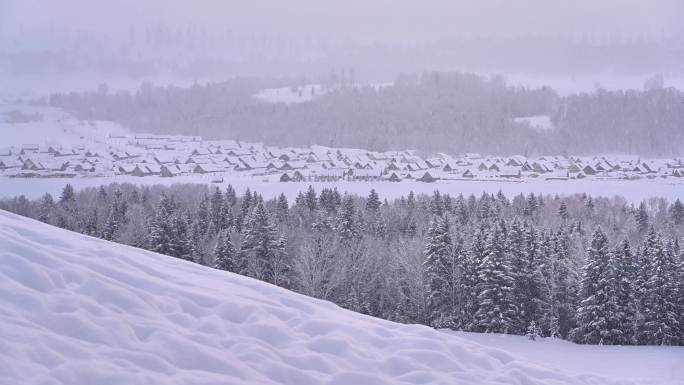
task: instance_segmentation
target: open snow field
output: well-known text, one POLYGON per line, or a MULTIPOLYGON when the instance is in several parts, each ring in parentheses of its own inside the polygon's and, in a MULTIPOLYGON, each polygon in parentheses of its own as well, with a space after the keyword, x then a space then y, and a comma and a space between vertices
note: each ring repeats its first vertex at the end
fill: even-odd
POLYGON ((539 339, 532 341, 523 336, 446 331, 446 333, 452 334, 486 346, 503 350, 518 357, 541 364, 548 367, 593 374, 599 376, 631 378, 646 383, 650 380, 656 383, 680 384, 684 383, 684 347, 636 346, 600 346, 580 345, 558 339, 539 339))
POLYGON ((111 144, 110 135, 119 135, 128 134, 129 130, 115 123, 107 121, 81 121, 70 114, 60 109, 51 107, 7 104, 0 104, 0 148, 12 146, 20 147, 25 144, 35 144, 56 146, 75 147, 82 145, 95 150, 102 148, 106 149, 111 144), (14 114, 36 118, 28 121, 11 123, 6 120, 14 114))
POLYGON ((27 198, 37 198, 46 193, 58 196, 65 184, 70 183, 76 190, 88 187, 96 187, 102 184, 117 183, 131 183, 145 185, 185 183, 210 184, 225 189, 229 183, 241 194, 247 187, 261 194, 266 199, 277 197, 280 193, 284 193, 288 199, 293 200, 299 192, 304 192, 310 184, 318 191, 323 188, 336 188, 340 191, 367 196, 371 189, 375 189, 382 198, 392 199, 407 195, 411 191, 417 194, 431 194, 436 190, 453 195, 461 193, 465 196, 472 194, 478 196, 484 192, 496 193, 500 190, 510 197, 519 194, 537 193, 566 195, 580 193, 609 197, 620 196, 633 204, 652 197, 662 197, 671 201, 678 198, 684 198, 684 182, 671 179, 641 180, 630 181, 616 180, 579 180, 557 181, 532 180, 519 182, 495 181, 447 181, 428 183, 412 181, 390 182, 281 182, 256 180, 247 178, 225 179, 223 183, 210 183, 215 176, 201 175, 193 175, 171 178, 153 176, 143 177, 123 176, 88 178, 0 178, 0 199, 24 194, 27 198))
POLYGON ((5 212, 0 212, 0 353, 0 384, 290 384, 295 385, 472 384, 589 384, 593 385, 622 384, 674 385, 682 383, 683 348, 603 347, 578 347, 566 343, 528 342, 522 339, 453 334, 417 325, 402 325, 346 311, 330 303, 305 297, 259 281, 165 256, 76 234, 5 212), (595 362, 585 367, 577 362, 586 353, 595 362), (603 362, 602 371, 595 369, 603 362))

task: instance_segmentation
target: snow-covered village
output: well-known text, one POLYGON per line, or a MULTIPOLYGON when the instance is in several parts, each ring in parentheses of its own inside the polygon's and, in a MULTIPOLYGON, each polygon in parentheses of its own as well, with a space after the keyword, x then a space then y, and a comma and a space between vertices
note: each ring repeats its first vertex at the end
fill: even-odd
POLYGON ((680 0, 287 0, 60 0, 0 0, 0 385, 684 385, 684 2, 680 0))
POLYGON ((234 177, 283 182, 389 181, 414 180, 424 182, 459 180, 495 181, 500 180, 520 180, 534 178, 542 180, 597 179, 614 179, 629 180, 684 177, 684 162, 682 158, 650 159, 637 156, 541 156, 533 159, 522 156, 490 156, 473 153, 458 155, 440 154, 424 158, 410 150, 377 152, 359 149, 331 148, 322 146, 279 148, 256 143, 243 143, 233 140, 204 141, 199 137, 145 134, 109 135, 103 143, 93 143, 72 147, 54 146, 43 144, 25 144, 0 149, 0 175, 6 177, 41 178, 98 177, 118 175, 176 177, 197 174, 210 175, 219 183, 234 177))

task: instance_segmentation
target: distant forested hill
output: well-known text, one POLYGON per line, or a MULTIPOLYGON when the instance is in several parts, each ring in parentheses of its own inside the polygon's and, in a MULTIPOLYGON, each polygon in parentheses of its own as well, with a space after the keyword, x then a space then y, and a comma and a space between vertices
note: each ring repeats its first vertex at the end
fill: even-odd
POLYGON ((110 93, 104 86, 97 92, 52 95, 49 104, 68 110, 83 119, 113 120, 140 132, 200 135, 206 138, 226 138, 265 142, 274 145, 298 145, 317 144, 382 150, 411 148, 430 153, 440 151, 454 153, 473 151, 494 154, 555 154, 629 153, 647 156, 676 156, 684 153, 684 94, 679 90, 659 87, 657 81, 645 90, 611 91, 602 90, 563 97, 548 87, 532 89, 508 86, 503 78, 457 73, 428 72, 420 75, 401 76, 389 87, 351 85, 342 75, 336 77, 308 102, 293 104, 265 102, 254 97, 262 89, 291 87, 293 93, 299 92, 300 79, 239 78, 224 82, 193 86, 188 88, 162 87, 145 84, 135 93, 124 92, 110 93), (536 125, 524 117, 541 117, 550 124, 544 126, 536 125))

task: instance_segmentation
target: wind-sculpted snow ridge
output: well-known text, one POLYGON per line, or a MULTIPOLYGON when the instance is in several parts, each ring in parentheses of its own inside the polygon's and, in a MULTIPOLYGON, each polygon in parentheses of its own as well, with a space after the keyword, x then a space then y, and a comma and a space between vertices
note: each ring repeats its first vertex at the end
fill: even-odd
POLYGON ((322 384, 378 385, 387 384, 630 384, 596 377, 550 370, 502 351, 423 326, 398 324, 346 311, 328 302, 312 299, 262 282, 161 255, 80 235, 0 211, 0 384, 289 384, 293 385, 322 384))

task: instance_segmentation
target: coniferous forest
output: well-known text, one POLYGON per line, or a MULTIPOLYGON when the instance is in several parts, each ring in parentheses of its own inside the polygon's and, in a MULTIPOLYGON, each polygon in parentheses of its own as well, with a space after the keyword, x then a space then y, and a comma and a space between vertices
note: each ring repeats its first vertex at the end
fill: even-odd
POLYGON ((372 191, 368 197, 340 194, 335 188, 316 191, 311 187, 291 202, 283 195, 269 201, 249 190, 239 193, 229 186, 226 191, 199 185, 184 185, 143 187, 126 184, 113 184, 76 192, 67 184, 58 198, 47 194, 34 202, 23 197, 0 200, 0 208, 63 228, 164 254, 251 277, 318 298, 329 300, 351 310, 403 323, 416 323, 457 330, 562 338, 586 344, 684 345, 684 254, 679 242, 684 234, 684 204, 655 198, 633 206, 620 198, 596 198, 586 195, 563 196, 521 195, 510 198, 503 195, 451 196, 436 192, 431 196, 412 194, 389 202, 372 191))

